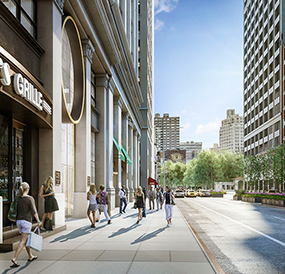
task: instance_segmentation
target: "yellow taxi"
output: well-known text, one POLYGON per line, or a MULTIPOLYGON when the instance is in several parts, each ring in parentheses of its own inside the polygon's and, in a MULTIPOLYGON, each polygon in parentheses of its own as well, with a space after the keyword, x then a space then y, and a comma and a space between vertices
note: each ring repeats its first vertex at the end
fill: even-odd
POLYGON ((187 197, 195 197, 196 198, 197 197, 197 193, 193 190, 188 190, 185 195, 187 197))
POLYGON ((224 194, 227 194, 227 191, 224 189, 223 189, 220 191, 224 194))

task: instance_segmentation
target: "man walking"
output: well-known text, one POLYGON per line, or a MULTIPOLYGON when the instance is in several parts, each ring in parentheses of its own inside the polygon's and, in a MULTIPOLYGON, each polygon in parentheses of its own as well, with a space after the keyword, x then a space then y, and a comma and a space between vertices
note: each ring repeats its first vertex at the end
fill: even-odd
POLYGON ((150 210, 153 209, 154 209, 154 205, 154 201, 156 197, 156 194, 152 187, 150 187, 150 189, 148 193, 149 203, 150 210), (153 207, 151 207, 151 203, 153 206, 153 207))
POLYGON ((121 191, 120 189, 118 196, 119 194, 120 200, 120 213, 123 214, 121 213, 126 213, 125 210, 127 206, 126 194, 125 185, 123 185, 121 191), (122 208, 124 202, 124 207, 122 211, 122 208))

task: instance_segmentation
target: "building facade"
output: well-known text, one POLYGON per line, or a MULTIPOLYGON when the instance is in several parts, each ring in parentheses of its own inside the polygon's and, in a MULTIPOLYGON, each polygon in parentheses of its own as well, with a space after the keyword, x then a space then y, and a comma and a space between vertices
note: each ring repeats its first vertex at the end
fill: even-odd
POLYGON ((217 154, 219 154, 220 150, 219 145, 216 143, 214 143, 212 148, 210 148, 210 151, 212 151, 217 154))
POLYGON ((243 125, 244 125, 243 121, 243 117, 237 114, 236 114, 234 109, 231 109, 227 110, 227 115, 226 119, 222 120, 222 126, 220 127, 219 134, 220 150, 223 151, 230 150, 234 152, 243 153, 244 147, 244 138, 243 140, 244 134, 243 125))
POLYGON ((192 159, 197 158, 199 154, 202 149, 202 142, 187 141, 185 142, 181 142, 180 145, 180 149, 182 150, 186 150, 186 163, 189 163, 192 159))
MULTIPOLYGON (((141 109, 144 99, 141 87, 146 80, 153 82, 153 78, 139 78, 139 0, 103 1, 51 0, 43 1, 6 1, 0 0, 0 151, 1 171, 0 176, 3 226, 11 225, 7 215, 11 202, 15 199, 20 183, 26 180, 31 186, 30 194, 35 198, 41 216, 43 212, 43 199, 38 197, 39 189, 49 175, 54 176, 54 187, 60 210, 55 213, 55 224, 64 224, 66 216, 77 217, 85 217, 87 208, 86 193, 90 184, 96 184, 97 191, 102 183, 110 195, 111 209, 119 205, 118 191, 124 183, 128 191, 128 199, 132 202, 134 189, 140 184, 140 175, 141 171, 140 160, 142 131, 144 124, 141 109)), ((140 16, 141 19, 153 10, 140 16)), ((154 9, 150 4, 146 9, 154 9)), ((154 100, 151 95, 148 100, 154 100)), ((150 144, 149 150, 153 151, 150 144)))
POLYGON ((173 149, 171 150, 179 149, 180 147, 180 117, 169 117, 168 113, 163 114, 162 118, 161 116, 160 118, 160 114, 156 113, 154 119, 155 132, 156 136, 156 141, 157 151, 159 152, 168 150, 173 149))
POLYGON ((181 163, 186 164, 186 150, 182 150, 178 149, 180 150, 166 150, 165 153, 165 161, 170 160, 174 163, 181 163))
POLYGON ((147 187, 147 177, 155 178, 156 174, 154 146, 155 141, 154 128, 153 126, 154 122, 154 88, 153 84, 154 72, 154 28, 153 24, 154 20, 154 15, 153 0, 148 0, 144 1, 139 1, 139 8, 138 12, 139 16, 138 53, 138 69, 139 81, 143 98, 143 102, 140 109, 143 120, 143 125, 141 135, 141 169, 140 180, 142 186, 147 187))
POLYGON ((283 17, 284 1, 280 0, 259 1, 255 0, 245 0, 244 3, 244 99, 244 150, 245 156, 250 155, 255 155, 264 152, 272 147, 280 145, 284 139, 283 116, 284 101, 283 98, 283 83, 282 81, 284 73, 283 65, 284 55, 284 31, 283 17))

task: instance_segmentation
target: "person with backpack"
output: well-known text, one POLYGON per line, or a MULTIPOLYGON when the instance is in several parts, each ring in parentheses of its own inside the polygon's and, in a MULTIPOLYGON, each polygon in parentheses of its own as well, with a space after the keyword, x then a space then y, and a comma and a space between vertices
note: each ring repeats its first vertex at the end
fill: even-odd
POLYGON ((126 213, 125 210, 127 206, 126 194, 125 185, 123 185, 121 190, 120 190, 118 194, 120 198, 120 214, 125 213, 126 213), (124 207, 122 210, 123 202, 124 203, 124 207))
POLYGON ((157 210, 158 212, 160 208, 161 210, 162 203, 162 199, 163 201, 162 196, 162 192, 161 194, 160 190, 158 186, 156 189, 156 198, 157 210))
POLYGON ((103 210, 104 214, 108 224, 112 223, 111 222, 110 218, 107 211, 107 195, 108 195, 106 191, 105 190, 104 191, 105 187, 104 185, 100 185, 100 192, 98 193, 98 197, 100 202, 99 206, 100 210, 103 210))

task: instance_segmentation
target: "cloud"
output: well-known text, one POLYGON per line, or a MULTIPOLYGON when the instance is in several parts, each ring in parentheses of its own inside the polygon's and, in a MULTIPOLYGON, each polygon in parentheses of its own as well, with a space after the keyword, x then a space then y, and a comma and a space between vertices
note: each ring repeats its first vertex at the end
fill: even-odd
POLYGON ((172 25, 171 30, 172 31, 176 31, 176 30, 172 25))
POLYGON ((216 117, 215 122, 209 122, 209 123, 205 125, 199 124, 195 132, 194 133, 195 135, 199 135, 204 133, 209 132, 215 131, 219 129, 221 125, 221 121, 218 117, 217 119, 216 117))
POLYGON ((190 127, 191 127, 191 123, 189 122, 187 122, 187 123, 181 126, 181 131, 183 131, 190 127))
POLYGON ((164 26, 164 22, 157 19, 156 18, 154 26, 154 30, 157 31, 161 30, 164 26))
POLYGON ((171 11, 176 8, 176 6, 179 0, 154 0, 155 15, 156 15, 162 12, 167 12, 167 13, 171 11))

